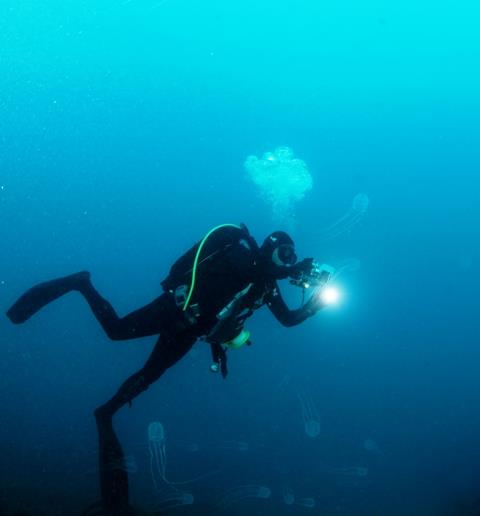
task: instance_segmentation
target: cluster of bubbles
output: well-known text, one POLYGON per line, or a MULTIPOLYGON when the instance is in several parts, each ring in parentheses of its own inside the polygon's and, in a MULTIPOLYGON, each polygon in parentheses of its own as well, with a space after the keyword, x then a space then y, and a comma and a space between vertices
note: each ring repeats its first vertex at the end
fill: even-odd
POLYGON ((248 176, 253 182, 257 188, 261 198, 270 205, 274 221, 287 229, 293 229, 295 218, 295 204, 302 200, 307 192, 312 189, 313 179, 304 161, 295 157, 292 149, 288 147, 278 147, 272 152, 267 152, 260 158, 254 155, 248 156, 244 164, 248 176))
MULTIPOLYGON (((304 198, 306 194, 313 186, 313 180, 306 164, 302 159, 296 158, 291 148, 284 146, 278 147, 273 151, 264 153, 261 158, 251 154, 245 161, 244 166, 248 177, 255 185, 260 196, 271 208, 274 221, 289 230, 295 229, 295 205, 304 198)), ((367 194, 360 192, 354 196, 350 208, 337 220, 319 231, 318 236, 323 240, 330 240, 351 232, 363 219, 369 208, 370 200, 367 194)))

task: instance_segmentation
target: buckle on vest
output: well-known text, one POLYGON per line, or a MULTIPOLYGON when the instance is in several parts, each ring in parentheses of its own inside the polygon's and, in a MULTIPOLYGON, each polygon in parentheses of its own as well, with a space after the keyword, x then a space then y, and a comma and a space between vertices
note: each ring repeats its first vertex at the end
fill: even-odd
POLYGON ((200 317, 200 312, 198 303, 194 304, 190 304, 187 310, 183 310, 186 301, 188 296, 188 290, 189 290, 187 285, 180 285, 172 292, 176 306, 181 310, 189 324, 194 324, 197 322, 197 318, 200 317))

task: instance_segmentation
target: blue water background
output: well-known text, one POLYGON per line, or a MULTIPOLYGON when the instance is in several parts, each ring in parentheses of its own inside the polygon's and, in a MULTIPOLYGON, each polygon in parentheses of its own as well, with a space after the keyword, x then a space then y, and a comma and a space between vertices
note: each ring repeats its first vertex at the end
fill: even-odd
MULTIPOLYGON (((126 452, 135 455, 140 471, 131 477, 133 504, 146 509, 158 501, 148 472, 147 425, 156 419, 166 426, 170 477, 179 479, 218 469, 222 472, 190 486, 196 500, 187 513, 205 515, 228 488, 247 483, 271 487, 271 499, 243 501, 228 514, 306 514, 305 507, 284 505, 281 490, 288 484, 298 497, 315 497, 315 514, 371 515, 376 514, 464 514, 480 495, 480 418, 478 301, 480 252, 479 7, 474 1, 306 1, 71 0, 1 1, 0 8, 0 297, 3 312, 25 290, 36 282, 83 269, 90 270, 95 285, 123 315, 155 298, 171 263, 214 224, 244 221, 259 241, 275 228, 268 206, 259 197, 243 171, 244 159, 286 144, 309 165, 315 187, 296 208, 297 227, 293 233, 299 254, 335 264, 348 257, 360 260, 360 271, 342 276, 343 302, 296 328, 284 329, 264 310, 250 321, 254 346, 231 355, 228 381, 209 373, 210 351, 202 343, 115 419, 126 452), (356 193, 365 192, 371 201, 366 217, 351 231, 327 243, 318 238, 318 231, 343 216, 356 193), (298 393, 309 392, 321 416, 322 432, 316 440, 305 435, 298 393), (333 469, 350 466, 369 468, 366 478, 340 479, 333 469), (248 442, 247 452, 221 449, 225 441, 248 442), (364 440, 374 439, 382 453, 373 454, 364 449, 364 440)), ((121 342, 108 341, 79 295, 68 295, 19 327, 0 321, 0 505, 8 515, 22 508, 29 514, 76 514, 98 496, 93 409, 110 397, 125 378, 142 366, 156 339, 121 342)), ((283 287, 293 306, 300 300, 288 285, 283 287)))

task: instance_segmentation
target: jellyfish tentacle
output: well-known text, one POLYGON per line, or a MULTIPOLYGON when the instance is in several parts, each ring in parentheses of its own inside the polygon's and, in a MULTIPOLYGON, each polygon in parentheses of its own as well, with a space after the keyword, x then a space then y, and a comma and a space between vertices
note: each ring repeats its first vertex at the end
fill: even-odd
POLYGON ((234 505, 240 501, 247 498, 257 498, 266 499, 271 496, 271 490, 267 486, 247 485, 240 485, 232 488, 228 490, 221 496, 216 505, 221 509, 224 510, 234 505))
POLYGON ((340 262, 335 272, 332 277, 332 281, 336 279, 346 272, 354 272, 360 269, 360 261, 355 258, 348 258, 340 262))
POLYGON ((312 398, 310 394, 308 393, 306 394, 307 410, 308 416, 310 420, 315 420, 319 417, 316 411, 316 408, 312 398))
POLYGON ((363 214, 359 213, 349 213, 343 217, 338 221, 324 230, 320 230, 320 237, 324 240, 330 240, 336 238, 341 235, 345 233, 349 233, 363 218, 363 214))
MULTIPOLYGON (((195 477, 181 481, 173 481, 167 478, 167 461, 166 438, 163 426, 160 422, 151 422, 148 428, 148 446, 150 457, 150 472, 156 493, 160 493, 162 488, 162 484, 168 486, 185 485, 216 474, 218 470, 203 473, 195 477)), ((173 488, 175 492, 182 492, 174 488, 173 488)))
POLYGON ((178 491, 167 495, 163 498, 156 504, 158 509, 161 511, 169 510, 176 507, 188 505, 192 505, 194 502, 194 496, 190 493, 178 491))
POLYGON ((320 416, 312 397, 310 393, 306 392, 297 392, 297 396, 299 400, 301 405, 302 415, 302 419, 305 431, 308 437, 315 438, 319 436, 321 431, 320 416))
POLYGON ((318 236, 323 240, 330 240, 336 238, 342 234, 350 232, 355 226, 359 224, 364 217, 369 207, 370 201, 369 197, 363 193, 359 193, 354 197, 350 207, 345 214, 341 216, 338 220, 332 223, 318 232, 318 236))
POLYGON ((297 504, 303 507, 308 509, 312 509, 316 506, 316 502, 314 498, 312 497, 305 497, 298 500, 297 504))

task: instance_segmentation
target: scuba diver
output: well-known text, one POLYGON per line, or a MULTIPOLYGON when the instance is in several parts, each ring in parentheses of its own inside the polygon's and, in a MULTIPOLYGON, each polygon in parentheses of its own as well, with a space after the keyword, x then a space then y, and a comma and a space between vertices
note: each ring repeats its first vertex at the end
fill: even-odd
POLYGON ((210 369, 227 377, 227 350, 249 344, 250 333, 244 329, 245 320, 256 310, 265 304, 281 324, 288 327, 300 324, 324 306, 320 296, 313 294, 299 309, 290 310, 281 296, 277 280, 288 279, 297 286, 321 285, 324 277, 329 277, 330 270, 320 270, 311 257, 297 263, 294 242, 286 232, 278 231, 271 233, 259 247, 244 225, 224 224, 213 229, 173 264, 167 277, 161 283, 164 292, 149 304, 123 317, 119 317, 109 302, 98 293, 91 282, 90 273, 85 271, 38 284, 23 294, 6 313, 14 324, 23 323, 47 304, 69 292, 76 291, 83 296, 108 337, 113 340, 125 340, 158 335, 158 339, 151 354, 142 368, 127 379, 112 398, 94 411, 98 431, 101 501, 91 507, 85 514, 109 514, 117 516, 135 514, 129 503, 128 476, 125 469, 118 466, 124 459, 122 448, 113 428, 113 417, 120 408, 130 403, 187 353, 200 337, 211 345, 213 363, 210 369))

